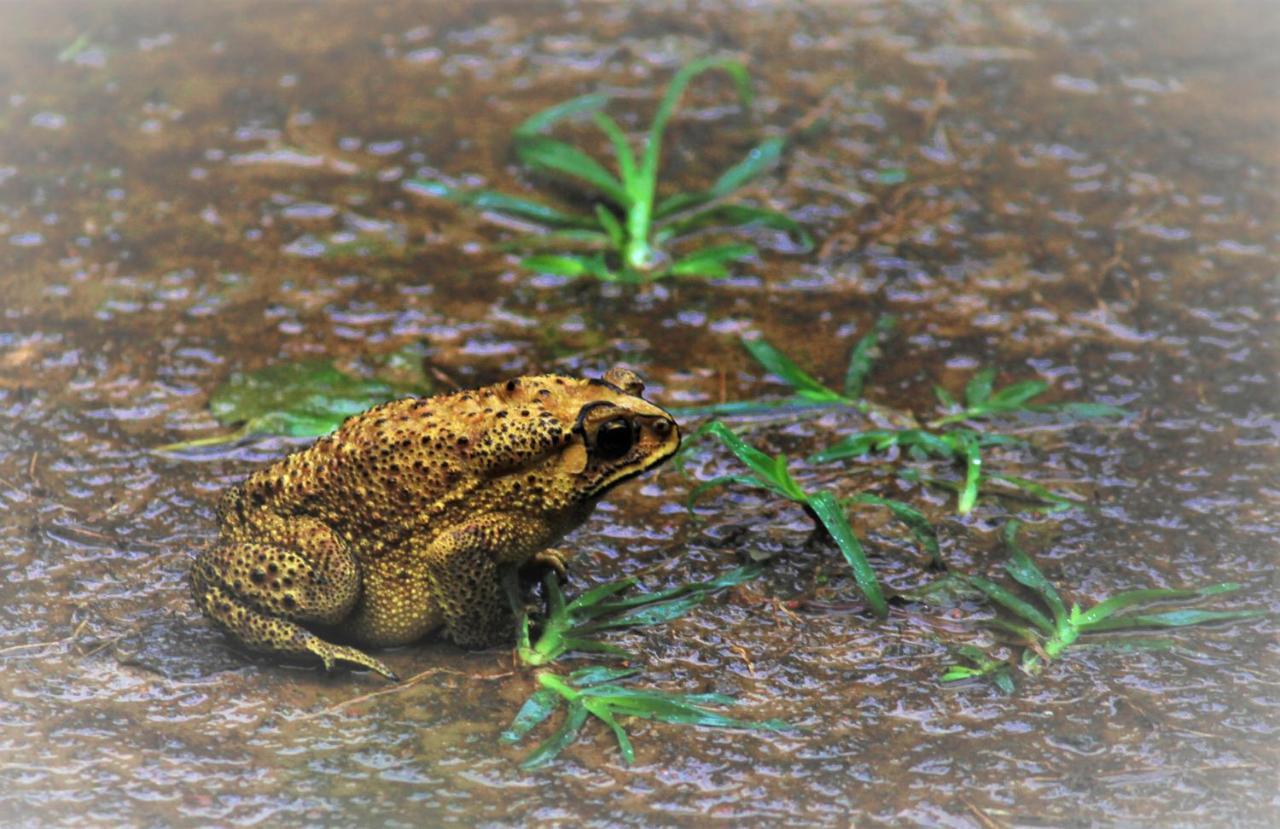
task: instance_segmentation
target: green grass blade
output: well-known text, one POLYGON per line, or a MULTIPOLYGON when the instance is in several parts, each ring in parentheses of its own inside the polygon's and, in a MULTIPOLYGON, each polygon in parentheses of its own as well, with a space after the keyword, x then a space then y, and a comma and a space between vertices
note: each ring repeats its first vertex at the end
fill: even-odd
POLYGON ((618 580, 602 584, 585 591, 569 603, 566 608, 569 613, 573 613, 596 606, 604 600, 636 584, 636 577, 628 577, 618 580))
POLYGON ((516 137, 532 136, 545 131, 561 120, 577 115, 601 110, 609 103, 610 97, 602 93, 591 93, 565 101, 543 110, 527 119, 513 132, 516 137))
POLYGON ((858 539, 850 526, 842 506, 832 493, 824 491, 810 496, 807 502, 832 537, 854 573, 855 580, 873 612, 880 618, 887 618, 888 607, 875 574, 858 539))
POLYGON ((708 228, 725 229, 750 225, 758 225, 787 233, 806 253, 813 249, 813 239, 805 227, 785 214, 771 209, 747 205, 723 204, 666 222, 655 235, 655 243, 665 245, 668 241, 708 228))
POLYGON ((1027 380, 1014 383, 1004 387, 993 393, 985 403, 986 407, 993 410, 1005 410, 1017 408, 1031 399, 1045 392, 1050 387, 1047 383, 1037 380, 1027 380))
POLYGON ((615 681, 642 673, 640 668, 621 668, 606 666, 592 666, 574 671, 569 675, 569 679, 572 684, 581 688, 585 688, 603 683, 615 681))
MULTIPOLYGON (((565 635, 560 640, 560 646, 557 650, 556 658, 568 652, 591 653, 602 654, 629 659, 635 658, 630 652, 623 648, 612 644, 579 636, 565 635)), ((575 633, 585 631, 585 626, 572 629, 575 633)))
POLYGON ((1124 417, 1128 415, 1129 411, 1121 407, 1101 403, 1079 402, 1066 402, 1051 404, 1039 404, 1026 407, 1031 411, 1054 412, 1062 413, 1082 418, 1117 417, 1124 417))
POLYGON ((1236 591, 1243 586, 1237 583, 1223 583, 1200 589, 1155 588, 1127 591, 1111 597, 1101 602, 1080 614, 1076 621, 1083 628, 1094 629, 1095 625, 1116 613, 1140 605, 1160 601, 1201 598, 1236 591))
MULTIPOLYGON (((637 178, 636 161, 625 134, 620 125, 614 119, 603 113, 597 112, 594 117, 594 122, 606 135, 612 143, 618 165, 621 180, 625 188, 630 191, 637 185, 637 178)), ((632 193, 633 199, 638 194, 632 193)))
POLYGON ((615 735, 624 763, 628 765, 634 764, 635 754, 633 746, 628 736, 612 714, 606 701, 594 699, 588 699, 583 703, 591 713, 607 725, 615 735))
POLYGON ((536 254, 521 259, 521 266, 529 270, 575 278, 586 276, 591 276, 604 281, 618 281, 617 277, 609 270, 601 255, 536 254))
POLYGON ((715 436, 745 465, 755 474, 760 484, 784 496, 789 497, 783 487, 783 483, 774 477, 774 459, 744 441, 726 425, 718 421, 713 421, 697 431, 715 436))
POLYGON ((1060 624, 1070 616, 1063 602, 1057 591, 1017 542, 1017 535, 1022 525, 1020 521, 1010 520, 1004 528, 1003 537, 1004 543, 1011 553, 1011 559, 1004 564, 1006 570, 1014 580, 1036 592, 1050 609, 1055 620, 1060 624))
POLYGON ((632 696, 610 698, 611 706, 619 713, 674 724, 757 730, 781 730, 787 728, 786 724, 776 720, 754 721, 739 719, 654 694, 648 698, 632 696))
POLYGON ((555 732, 528 755, 521 764, 521 769, 530 770, 550 762, 572 743, 587 720, 589 713, 581 700, 575 700, 569 704, 565 720, 555 732))
POLYGON ((775 137, 766 140, 752 149, 746 157, 728 170, 708 189, 692 193, 677 193, 658 203, 654 210, 655 219, 660 220, 685 210, 706 204, 719 198, 723 198, 773 167, 781 156, 786 144, 785 138, 775 137))
POLYGON ((656 181, 656 172, 661 153, 661 142, 667 124, 690 81, 699 74, 718 69, 729 74, 737 89, 740 101, 745 109, 750 104, 752 97, 749 74, 743 65, 731 59, 714 57, 694 61, 679 70, 673 78, 658 106, 650 126, 639 175, 649 182, 656 181))
POLYGON ((986 402, 991 395, 993 382, 996 374, 996 369, 988 368, 980 371, 969 380, 965 387, 964 393, 966 406, 971 409, 986 402))
POLYGON ((598 202, 595 206, 595 212, 597 219, 616 249, 621 249, 625 242, 625 232, 620 222, 608 207, 598 202))
POLYGON ((895 443, 900 446, 918 449, 926 455, 941 458, 954 458, 959 452, 955 441, 946 439, 952 435, 944 436, 939 436, 921 429, 904 429, 896 431, 895 443))
POLYGON ((762 338, 741 340, 742 344, 755 359, 770 372, 799 391, 812 393, 815 398, 822 398, 841 402, 843 397, 807 373, 776 348, 762 338))
POLYGON ((521 162, 534 170, 557 173, 585 182, 618 205, 626 208, 632 203, 631 195, 617 178, 592 158, 571 145, 559 140, 539 135, 522 137, 516 144, 516 153, 521 162))
POLYGON ((981 449, 978 443, 972 440, 965 440, 961 442, 960 449, 963 455, 965 464, 965 476, 964 483, 959 495, 957 505, 957 512, 961 515, 966 515, 972 510, 976 503, 979 491, 982 469, 982 460, 981 449))
POLYGON ((943 407, 949 410, 959 408, 959 404, 951 394, 944 387, 934 384, 933 389, 935 396, 943 407))
POLYGON ((830 461, 862 456, 872 451, 882 451, 896 444, 898 439, 898 433, 886 430, 871 430, 852 434, 833 445, 810 456, 807 460, 811 463, 825 463, 830 461))
POLYGON ((441 181, 416 178, 406 182, 405 189, 418 194, 443 198, 482 212, 490 212, 525 220, 552 227, 591 229, 595 226, 590 218, 567 213, 542 203, 489 190, 467 190, 451 186, 441 181))
POLYGON ((667 601, 686 594, 694 593, 705 596, 731 586, 742 584, 759 576, 763 571, 763 567, 757 563, 732 569, 707 581, 690 583, 654 592, 638 594, 609 602, 608 607, 612 610, 621 610, 646 604, 654 604, 667 601))
POLYGON ((1229 621, 1261 617, 1266 615, 1266 611, 1256 610, 1214 611, 1206 610, 1184 609, 1151 614, 1139 614, 1124 616, 1115 616, 1090 625, 1087 629, 1091 632, 1109 631, 1147 627, 1178 627, 1223 621, 1229 621))
POLYGON ((730 275, 727 265, 751 256, 756 252, 754 246, 743 243, 732 243, 723 245, 708 247, 693 252, 675 261, 669 268, 669 274, 681 276, 700 276, 714 278, 724 278, 730 275))
POLYGON ((895 517, 907 526, 912 535, 921 546, 934 564, 938 565, 942 564, 940 548, 935 529, 923 513, 907 503, 898 500, 885 498, 869 493, 863 493, 846 500, 847 503, 870 504, 888 508, 895 517))
POLYGON ((1001 482, 1021 490, 1030 498, 1042 501, 1050 505, 1046 510, 1052 512, 1088 505, 1086 501, 1072 498, 1056 493, 1039 483, 1025 478, 999 473, 985 473, 984 478, 1001 482))
POLYGON ((698 593, 656 604, 647 604, 624 612, 617 616, 576 627, 574 633, 582 634, 605 630, 631 627, 650 626, 671 621, 684 615, 703 601, 705 594, 698 593))
POLYGON ((871 370, 881 342, 889 334, 895 323, 894 317, 886 315, 878 319, 870 332, 860 338, 851 353, 844 380, 843 391, 845 396, 851 399, 861 398, 865 380, 871 370))
POLYGON ((509 743, 517 742, 552 715, 559 705, 562 697, 550 689, 541 688, 534 692, 521 707, 510 725, 499 737, 501 741, 509 743))
POLYGON ((999 585, 979 576, 969 576, 967 581, 991 600, 1023 619, 1033 624, 1047 635, 1052 636, 1056 631, 1055 625, 1044 613, 999 585))

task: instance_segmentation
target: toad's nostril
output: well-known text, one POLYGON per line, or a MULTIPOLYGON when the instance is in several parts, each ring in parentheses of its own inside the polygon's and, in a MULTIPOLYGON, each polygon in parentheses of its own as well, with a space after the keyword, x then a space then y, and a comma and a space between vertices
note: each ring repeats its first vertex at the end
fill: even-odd
POLYGON ((671 422, 664 420, 657 420, 654 425, 654 432, 660 437, 666 437, 671 431, 671 422))

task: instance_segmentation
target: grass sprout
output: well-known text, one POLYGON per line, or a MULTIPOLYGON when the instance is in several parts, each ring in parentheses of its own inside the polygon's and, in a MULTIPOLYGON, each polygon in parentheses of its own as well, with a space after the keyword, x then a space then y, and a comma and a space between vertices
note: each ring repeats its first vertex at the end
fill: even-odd
POLYGON ((633 745, 619 718, 632 717, 674 724, 760 730, 783 730, 789 726, 778 720, 753 721, 736 718, 711 710, 707 706, 723 707, 735 704, 734 697, 714 693, 688 694, 626 686, 619 683, 638 674, 639 669, 595 666, 575 671, 566 676, 543 670, 537 674, 538 688, 526 701, 500 739, 509 743, 518 742, 562 708, 566 710, 564 719, 554 732, 525 757, 521 768, 532 769, 549 763, 575 740, 588 720, 593 717, 606 725, 614 734, 624 762, 629 765, 636 759, 633 745))
POLYGON ((748 107, 753 98, 748 72, 742 64, 728 58, 708 58, 691 62, 676 73, 661 100, 640 147, 635 148, 620 124, 604 111, 612 99, 601 92, 566 100, 531 117, 515 130, 513 141, 516 158, 532 173, 574 185, 590 195, 591 213, 565 211, 545 203, 490 190, 466 190, 437 179, 414 179, 406 184, 411 191, 447 199, 489 213, 542 227, 546 232, 529 243, 548 250, 523 257, 522 263, 527 269, 571 277, 590 276, 603 281, 641 283, 669 276, 719 278, 730 276, 730 266, 755 254, 754 246, 744 243, 715 245, 676 255, 669 251, 679 240, 704 231, 758 225, 786 233, 806 252, 814 242, 804 227, 783 213, 759 206, 728 202, 730 195, 777 164, 786 144, 782 137, 769 138, 757 145, 706 189, 658 197, 658 176, 665 130, 691 80, 708 71, 723 71, 733 81, 741 106, 748 107), (610 170, 586 152, 549 134, 553 127, 568 119, 588 117, 611 145, 616 170, 610 170))
MULTIPOLYGON (((1140 589, 1120 593, 1085 609, 1074 603, 1068 608, 1061 596, 1017 542, 1020 522, 1011 520, 1005 527, 1004 540, 1011 556, 1004 569, 1015 582, 1031 592, 1037 601, 1028 601, 1007 588, 980 576, 964 576, 968 583, 1015 619, 995 618, 990 625, 1013 636, 1024 646, 1019 663, 1021 670, 1030 675, 1036 675, 1045 664, 1059 657, 1084 634, 1154 628, 1171 628, 1260 617, 1266 612, 1258 610, 1206 610, 1191 608, 1156 611, 1138 611, 1144 606, 1163 601, 1202 599, 1230 593, 1242 589, 1238 583, 1223 583, 1193 589, 1140 589)), ((940 677, 944 683, 989 676, 1003 691, 1012 691, 1012 680, 1008 663, 992 658, 980 649, 965 645, 956 653, 970 664, 950 666, 940 677)))

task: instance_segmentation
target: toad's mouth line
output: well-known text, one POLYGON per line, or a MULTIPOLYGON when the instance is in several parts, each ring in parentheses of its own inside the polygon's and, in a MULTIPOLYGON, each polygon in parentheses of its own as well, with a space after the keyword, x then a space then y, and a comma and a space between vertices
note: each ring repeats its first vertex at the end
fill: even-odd
POLYGON ((670 453, 653 457, 639 467, 610 480, 597 490, 596 494, 600 494, 641 475, 661 465, 674 456, 679 448, 680 444, 678 440, 670 453))

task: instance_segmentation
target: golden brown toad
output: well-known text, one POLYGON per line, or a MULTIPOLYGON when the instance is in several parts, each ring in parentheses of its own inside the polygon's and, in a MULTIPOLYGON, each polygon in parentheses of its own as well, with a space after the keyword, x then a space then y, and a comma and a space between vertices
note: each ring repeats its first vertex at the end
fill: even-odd
POLYGON ((430 398, 397 400, 350 418, 333 434, 253 475, 224 493, 219 505, 219 543, 198 555, 191 576, 193 594, 202 611, 247 647, 283 655, 314 654, 330 669, 340 659, 395 677, 386 666, 356 648, 331 643, 312 630, 318 628, 365 646, 390 646, 409 643, 440 627, 460 646, 485 646, 514 628, 502 581, 530 561, 563 569, 561 554, 546 548, 583 522, 606 491, 670 458, 681 442, 677 424, 666 411, 642 399, 643 383, 632 371, 616 368, 597 381, 550 375, 519 378, 486 388, 430 398))

